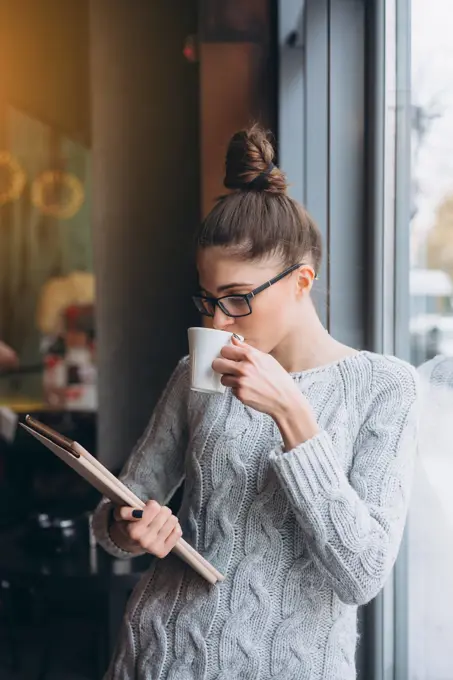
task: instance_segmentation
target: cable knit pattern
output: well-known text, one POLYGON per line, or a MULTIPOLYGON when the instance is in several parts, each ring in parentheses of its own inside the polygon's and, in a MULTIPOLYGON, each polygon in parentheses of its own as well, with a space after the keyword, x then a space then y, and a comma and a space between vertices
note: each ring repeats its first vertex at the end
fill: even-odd
MULTIPOLYGON (((416 372, 407 363, 363 351, 338 362, 291 376, 314 409, 321 433, 290 451, 283 453, 280 432, 271 418, 241 404, 230 392, 216 396, 190 392, 188 359, 180 361, 145 433, 125 466, 121 479, 143 499, 154 498, 164 503, 185 477, 184 496, 179 516, 185 539, 226 576, 225 582, 211 586, 174 555, 155 562, 136 588, 128 605, 119 644, 104 680, 351 680, 355 677, 356 607, 372 599, 384 584, 396 559, 406 516, 417 434, 418 406, 416 372)), ((98 540, 111 554, 126 558, 131 556, 114 545, 108 534, 109 502, 104 498, 96 511, 93 526, 98 540)))

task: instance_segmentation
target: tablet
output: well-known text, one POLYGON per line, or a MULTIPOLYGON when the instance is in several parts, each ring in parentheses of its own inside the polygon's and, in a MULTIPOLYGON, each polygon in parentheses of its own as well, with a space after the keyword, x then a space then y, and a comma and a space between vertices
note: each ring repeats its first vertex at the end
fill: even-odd
MULTIPOLYGON (((43 423, 27 415, 24 423, 20 423, 21 427, 39 441, 101 493, 117 505, 124 505, 143 510, 146 504, 94 457, 77 442, 62 435, 43 423)), ((189 544, 181 538, 176 545, 173 551, 211 584, 224 580, 224 576, 219 572, 189 544)))

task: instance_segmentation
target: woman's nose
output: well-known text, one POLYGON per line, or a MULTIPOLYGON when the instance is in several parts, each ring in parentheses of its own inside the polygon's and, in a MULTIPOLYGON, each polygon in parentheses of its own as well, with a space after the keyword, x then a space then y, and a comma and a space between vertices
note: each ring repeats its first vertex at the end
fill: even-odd
POLYGON ((224 330, 234 324, 234 318, 230 317, 223 312, 218 306, 216 306, 214 316, 212 322, 214 329, 219 330, 224 330))

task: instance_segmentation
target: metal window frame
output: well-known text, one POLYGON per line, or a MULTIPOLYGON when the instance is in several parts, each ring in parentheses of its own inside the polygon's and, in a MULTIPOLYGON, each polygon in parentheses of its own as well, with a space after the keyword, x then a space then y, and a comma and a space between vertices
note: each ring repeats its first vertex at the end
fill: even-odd
MULTIPOLYGON (((367 127, 366 152, 368 162, 366 170, 367 181, 365 220, 369 228, 366 257, 369 264, 369 278, 367 282, 368 304, 372 311, 367 320, 368 347, 376 352, 393 354, 395 331, 395 266, 395 221, 392 214, 392 203, 394 206, 394 176, 395 147, 390 135, 395 129, 395 121, 388 97, 393 95, 388 86, 389 77, 392 82, 395 71, 393 61, 389 62, 390 36, 388 30, 388 14, 393 0, 372 0, 366 6, 366 32, 368 45, 366 82, 367 114, 368 123, 367 127), (390 171, 390 179, 385 175, 390 171)), ((383 590, 368 607, 366 613, 366 638, 368 657, 366 676, 378 680, 390 680, 394 678, 395 663, 394 646, 395 583, 392 575, 383 590)))
MULTIPOLYGON (((333 334, 344 342, 408 359, 409 350, 409 259, 410 87, 410 0, 279 0, 279 159, 293 183, 293 196, 303 201, 320 226, 326 251, 315 300, 321 319, 333 334), (348 118, 354 110, 363 129, 356 139, 349 135, 348 118), (287 39, 298 18, 299 34, 291 48, 287 39)), ((367 680, 407 680, 407 638, 406 545, 404 541, 397 565, 383 592, 360 614, 363 628, 358 661, 359 676, 367 680)))
POLYGON ((279 0, 279 161, 288 173, 292 196, 304 203, 317 222, 322 234, 325 252, 318 282, 314 289, 314 298, 321 320, 340 341, 362 348, 366 345, 365 320, 366 313, 363 280, 367 266, 363 259, 364 245, 363 215, 364 179, 364 71, 365 51, 364 28, 364 0, 279 0), (297 37, 290 46, 288 38, 295 32, 297 37))
MULTIPOLYGON (((409 283, 410 163, 410 0, 374 0, 368 4, 367 25, 371 48, 369 55, 371 68, 368 74, 369 111, 374 111, 368 139, 371 161, 368 208, 373 237, 369 260, 373 265, 370 286, 371 295, 370 344, 375 351, 392 354, 409 360, 409 283)), ((386 586, 370 607, 370 645, 373 661, 372 668, 373 676, 379 680, 408 680, 408 648, 407 535, 406 531, 395 568, 386 586)))
MULTIPOLYGON (((411 192, 410 186, 411 172, 411 0, 396 0, 396 171, 395 183, 396 189, 395 218, 395 354, 403 359, 410 360, 410 336, 409 332, 410 312, 410 214, 411 192)), ((394 680, 409 680, 409 631, 408 622, 409 608, 408 585, 408 533, 407 526, 394 572, 394 661, 395 667, 394 680)))

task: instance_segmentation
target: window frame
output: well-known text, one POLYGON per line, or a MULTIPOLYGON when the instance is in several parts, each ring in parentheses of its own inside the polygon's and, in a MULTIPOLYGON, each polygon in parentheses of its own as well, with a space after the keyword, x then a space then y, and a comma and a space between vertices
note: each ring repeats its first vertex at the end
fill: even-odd
MULTIPOLYGON (((279 160, 293 182, 292 195, 303 202, 319 224, 325 246, 325 254, 319 283, 314 292, 315 302, 322 321, 334 336, 346 343, 381 353, 394 354, 404 359, 409 358, 409 224, 410 192, 410 0, 278 0, 279 64, 279 160), (295 29, 298 38, 289 46, 288 36, 295 29), (352 115, 356 128, 347 127, 352 115)), ((405 537, 395 568, 384 589, 372 603, 359 612, 361 639, 357 656, 358 675, 365 680, 408 680, 407 619, 407 545, 405 537)))

